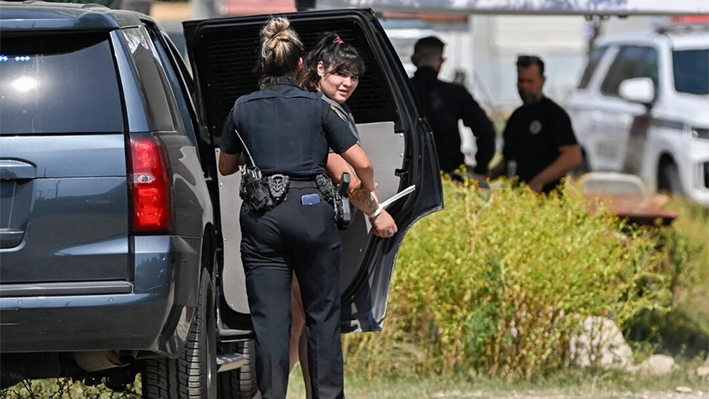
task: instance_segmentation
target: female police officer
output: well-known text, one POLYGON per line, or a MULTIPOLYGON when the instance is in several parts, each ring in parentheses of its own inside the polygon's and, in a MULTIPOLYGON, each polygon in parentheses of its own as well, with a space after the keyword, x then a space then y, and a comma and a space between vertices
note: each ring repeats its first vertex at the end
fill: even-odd
MULTIPOLYGON (((316 184, 317 176, 324 174, 329 148, 340 154, 353 167, 362 183, 350 189, 358 195, 367 194, 369 209, 379 209, 374 195, 373 168, 370 160, 358 145, 346 122, 323 101, 320 93, 303 91, 293 79, 302 65, 302 43, 285 18, 272 18, 261 30, 261 90, 241 97, 237 100, 226 122, 220 146, 219 170, 224 175, 235 173, 241 163, 258 167, 264 178, 245 188, 258 186, 259 181, 270 181, 265 197, 262 190, 243 194, 244 202, 252 204, 242 206, 240 217, 242 236, 241 249, 252 321, 256 337, 256 368, 258 385, 263 398, 285 398, 288 379, 288 354, 291 316, 290 297, 292 270, 299 279, 306 316, 306 331, 313 398, 343 398, 342 354, 340 340, 340 293, 339 288, 340 242, 331 204, 325 201, 316 184), (281 193, 284 189, 288 191, 280 197, 272 195, 281 193)), ((254 173, 242 176, 242 182, 254 173)))

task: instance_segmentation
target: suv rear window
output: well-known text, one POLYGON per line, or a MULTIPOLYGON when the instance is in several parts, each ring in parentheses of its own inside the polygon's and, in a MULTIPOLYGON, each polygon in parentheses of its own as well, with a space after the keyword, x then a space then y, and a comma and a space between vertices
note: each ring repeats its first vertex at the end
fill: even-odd
POLYGON ((703 95, 709 94, 709 49, 699 49, 695 50, 691 50, 673 51, 673 65, 674 83, 676 91, 684 93, 703 95))
POLYGON ((92 33, 43 36, 34 35, 21 37, 4 34, 0 38, 0 124, 0 134, 122 132, 123 128, 122 109, 116 73, 108 34, 98 34, 92 33))

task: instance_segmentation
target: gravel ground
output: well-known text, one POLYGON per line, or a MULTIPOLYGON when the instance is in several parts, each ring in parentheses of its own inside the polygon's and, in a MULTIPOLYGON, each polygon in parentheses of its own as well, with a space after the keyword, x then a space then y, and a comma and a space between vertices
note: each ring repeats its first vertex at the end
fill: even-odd
POLYGON ((709 393, 700 391, 689 391, 679 389, 679 391, 671 392, 591 392, 577 394, 557 393, 547 391, 539 392, 531 390, 527 391, 499 393, 492 394, 482 391, 468 392, 454 391, 443 391, 435 393, 427 397, 434 399, 480 398, 501 399, 587 399, 595 398, 602 399, 705 399, 709 399, 709 393))

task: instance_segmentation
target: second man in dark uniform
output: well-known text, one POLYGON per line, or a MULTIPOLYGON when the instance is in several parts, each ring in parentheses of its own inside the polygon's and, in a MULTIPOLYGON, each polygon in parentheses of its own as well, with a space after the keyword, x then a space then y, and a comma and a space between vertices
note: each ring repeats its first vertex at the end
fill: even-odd
POLYGON ((462 120, 465 126, 470 127, 476 137, 477 151, 475 155, 476 164, 472 177, 482 182, 488 172, 488 165, 494 156, 496 135, 492 124, 478 104, 463 86, 442 81, 437 77, 444 60, 443 56, 444 44, 439 38, 433 36, 420 39, 415 46, 412 61, 418 68, 411 80, 412 86, 422 105, 424 113, 430 123, 434 136, 440 168, 444 173, 451 173, 465 163, 464 155, 461 150, 461 140, 457 121, 462 120))
POLYGON ((544 62, 539 56, 523 55, 518 57, 516 64, 518 77, 517 86, 523 105, 515 110, 509 119, 503 134, 504 139, 503 160, 490 171, 490 177, 494 178, 504 174, 517 176, 520 182, 526 183, 533 191, 548 193, 558 186, 564 176, 582 161, 581 149, 577 143, 570 119, 566 111, 553 101, 543 95, 543 87, 546 80, 544 73, 544 62), (510 165, 514 162, 514 170, 510 170, 510 165))

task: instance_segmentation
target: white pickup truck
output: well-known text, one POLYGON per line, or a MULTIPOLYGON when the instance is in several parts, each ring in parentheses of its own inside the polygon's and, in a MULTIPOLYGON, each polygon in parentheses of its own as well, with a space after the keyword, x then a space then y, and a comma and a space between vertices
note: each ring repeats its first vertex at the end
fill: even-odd
POLYGON ((702 25, 664 32, 606 37, 597 41, 578 85, 570 97, 567 107, 584 154, 583 166, 592 171, 615 171, 639 175, 651 192, 655 190, 683 194, 700 203, 709 204, 709 26, 702 25))

